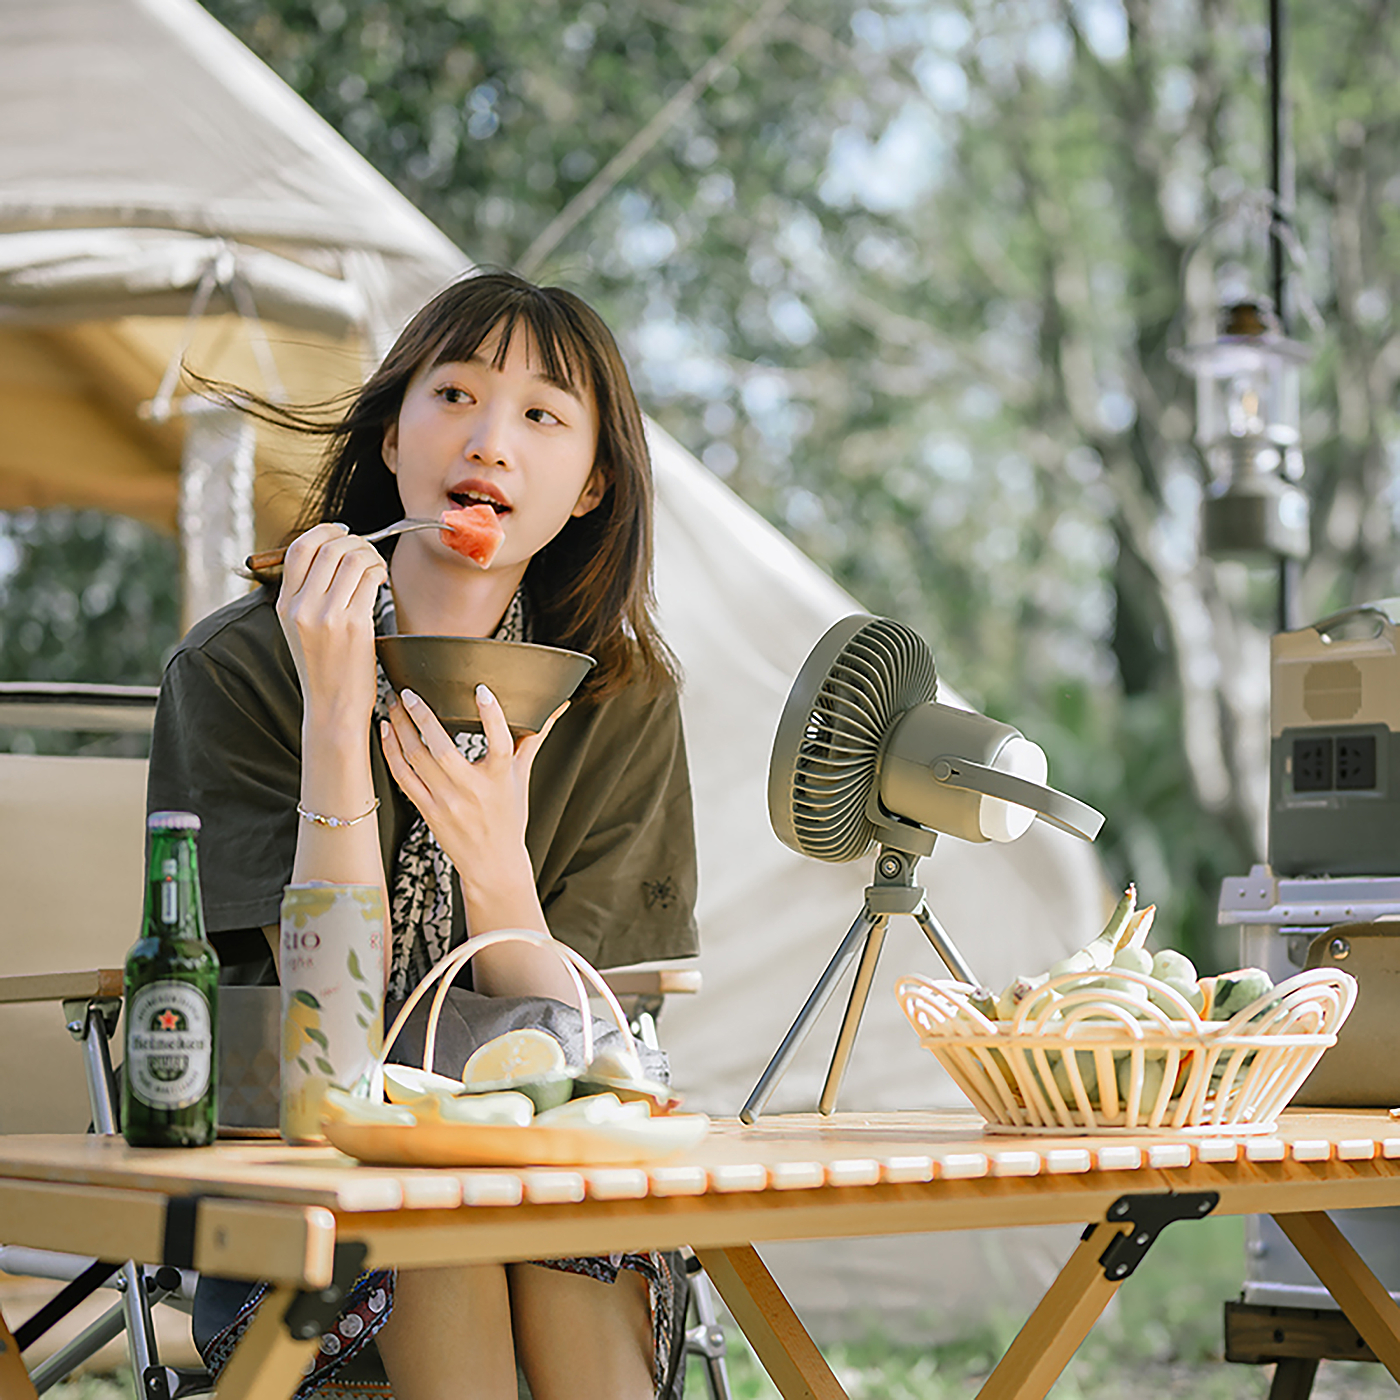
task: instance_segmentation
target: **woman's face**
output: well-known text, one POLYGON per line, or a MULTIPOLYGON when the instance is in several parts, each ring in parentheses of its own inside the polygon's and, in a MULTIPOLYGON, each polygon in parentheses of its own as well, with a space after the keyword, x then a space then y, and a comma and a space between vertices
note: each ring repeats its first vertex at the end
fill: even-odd
MULTIPOLYGON (((595 470, 599 421, 592 393, 547 379, 523 327, 514 334, 503 363, 493 365, 500 333, 490 333, 470 360, 424 365, 408 384, 397 420, 386 432, 383 445, 384 462, 396 477, 406 517, 434 518, 452 508, 484 503, 495 509, 505 537, 491 569, 522 569, 534 554, 557 535, 570 518, 588 513, 601 499, 606 485, 595 470)), ((402 538, 471 567, 478 568, 450 550, 438 534, 424 531, 402 538)))

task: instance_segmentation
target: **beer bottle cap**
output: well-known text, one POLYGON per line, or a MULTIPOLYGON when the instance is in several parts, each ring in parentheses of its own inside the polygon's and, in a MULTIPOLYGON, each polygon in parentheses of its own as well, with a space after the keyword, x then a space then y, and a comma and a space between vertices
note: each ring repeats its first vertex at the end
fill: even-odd
POLYGON ((148 831, 159 830, 184 830, 199 831, 201 826, 200 818, 194 813, 186 811, 157 811, 149 814, 146 823, 148 831))

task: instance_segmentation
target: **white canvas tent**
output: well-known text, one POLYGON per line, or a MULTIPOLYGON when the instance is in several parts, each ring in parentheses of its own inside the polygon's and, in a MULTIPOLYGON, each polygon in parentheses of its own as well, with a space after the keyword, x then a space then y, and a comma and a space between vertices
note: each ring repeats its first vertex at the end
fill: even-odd
MULTIPOLYGON (((279 536, 288 516, 286 474, 305 470, 295 448, 274 438, 206 440, 148 410, 182 352, 202 373, 310 400, 353 382, 413 307, 469 264, 457 249, 192 0, 0 0, 0 509, 57 504, 103 507, 183 530, 187 556, 206 553, 222 527, 216 491, 256 460, 256 536, 279 536)), ((764 801, 768 746, 787 688, 817 636, 857 605, 660 430, 652 433, 658 480, 658 588, 666 631, 683 664, 702 865, 703 995, 667 1006, 663 1027, 678 1078, 696 1107, 730 1115, 738 1109, 860 905, 871 865, 823 866, 792 854, 770 833, 764 801)), ((1045 965, 1094 932, 1103 912, 1103 888, 1091 848, 1039 824, 1012 847, 943 842, 920 870, 935 910, 979 974, 992 985, 1045 965)), ((1006 1297, 995 1238, 943 1236, 936 1271, 919 1240, 822 1247, 820 1270, 804 1245, 772 1250, 775 1269, 805 1316, 828 1334, 877 1310, 885 1319, 957 1318, 993 1290, 1006 1297)), ((960 1101, 904 1023, 888 991, 897 972, 942 969, 910 920, 894 922, 841 1106, 891 1109, 960 1101)), ((138 832, 96 899, 92 881, 60 894, 76 910, 75 945, 101 920, 108 962, 123 951, 139 905, 138 832)), ((0 874, 12 890, 29 871, 33 811, 14 781, 0 783, 0 874)), ((835 1032, 834 1006, 774 1097, 771 1110, 813 1107, 835 1032)), ((18 940, 38 912, 13 906, 5 937, 10 970, 46 970, 68 956, 57 937, 42 947, 18 940)), ((38 1083, 7 1130, 51 1125, 55 1095, 38 1083)), ((129 804, 140 783, 103 767, 105 789, 129 804)), ((17 1051, 0 1024, 0 1055, 17 1051)), ((1047 1262, 1068 1237, 1053 1233, 1047 1262)))

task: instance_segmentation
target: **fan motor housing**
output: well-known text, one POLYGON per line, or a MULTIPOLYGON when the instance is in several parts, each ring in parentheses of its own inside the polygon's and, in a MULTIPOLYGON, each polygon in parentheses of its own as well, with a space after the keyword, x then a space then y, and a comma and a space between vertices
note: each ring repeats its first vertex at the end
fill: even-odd
POLYGON ((978 714, 932 701, 909 709, 891 729, 881 760, 878 797, 884 821, 890 821, 890 812, 897 812, 927 828, 973 842, 985 842, 990 839, 981 829, 982 794, 947 781, 930 780, 930 767, 953 755, 991 768, 1009 741, 1022 738, 1019 729, 978 714))

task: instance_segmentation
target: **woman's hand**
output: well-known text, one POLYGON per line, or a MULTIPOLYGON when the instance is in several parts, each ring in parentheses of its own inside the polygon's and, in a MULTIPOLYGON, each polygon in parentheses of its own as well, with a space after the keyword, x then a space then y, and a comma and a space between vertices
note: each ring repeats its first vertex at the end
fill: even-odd
POLYGON ((376 549, 338 523, 323 523, 305 532, 288 547, 276 610, 297 668, 308 725, 342 723, 367 733, 376 693, 373 620, 373 605, 378 588, 387 578, 387 565, 376 549))
POLYGON ((412 691, 404 691, 391 706, 389 721, 381 724, 382 746, 392 775, 423 816, 437 840, 467 882, 495 865, 509 864, 524 851, 530 773, 537 752, 567 703, 554 712, 539 732, 514 741, 501 706, 489 689, 478 685, 476 697, 489 752, 475 763, 466 759, 425 702, 412 691))
MULTIPOLYGON (((555 711, 538 733, 514 741, 499 702, 485 686, 477 688, 477 701, 489 752, 475 763, 466 759, 423 700, 410 691, 404 691, 381 727, 382 748, 393 777, 421 814, 459 874, 469 930, 477 933, 506 927, 547 931, 525 842, 530 772, 535 756, 567 704, 555 711)), ((535 950, 529 958, 507 945, 481 954, 478 987, 494 994, 534 991, 568 998, 571 985, 554 955, 535 950)))

